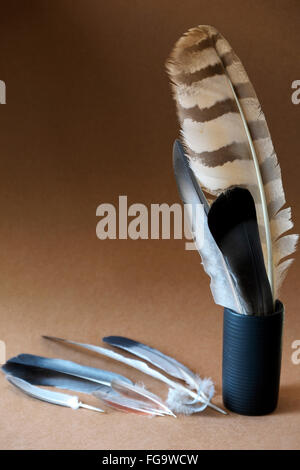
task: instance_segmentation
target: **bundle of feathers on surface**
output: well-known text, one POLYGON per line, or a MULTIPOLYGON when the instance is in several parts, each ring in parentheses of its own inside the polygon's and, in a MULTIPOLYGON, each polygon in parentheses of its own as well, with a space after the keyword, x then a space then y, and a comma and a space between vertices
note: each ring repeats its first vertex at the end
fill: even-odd
POLYGON ((208 378, 202 379, 183 364, 157 350, 139 342, 121 336, 110 336, 102 339, 109 345, 126 351, 142 359, 138 360, 127 357, 110 349, 94 345, 70 341, 54 337, 45 336, 45 339, 80 347, 125 364, 138 370, 164 383, 169 387, 168 397, 165 403, 161 398, 149 391, 142 385, 134 383, 126 377, 109 371, 86 366, 62 359, 49 358, 28 354, 21 354, 8 360, 1 368, 10 383, 32 397, 50 403, 75 409, 82 408, 103 412, 102 409, 80 402, 78 397, 42 388, 41 386, 52 387, 94 395, 105 405, 120 411, 149 416, 171 416, 176 417, 175 413, 188 415, 203 411, 208 407, 226 415, 226 412, 211 402, 215 391, 213 382, 208 378), (146 361, 155 366, 159 371, 149 366, 146 361), (176 381, 167 376, 174 377, 176 381))
POLYGON ((190 30, 178 40, 167 62, 167 70, 171 80, 179 118, 183 143, 176 141, 174 147, 174 170, 180 194, 184 203, 204 205, 204 241, 198 247, 205 270, 211 276, 211 290, 216 303, 240 313, 264 315, 273 312, 275 301, 287 271, 292 262, 290 256, 296 249, 298 235, 285 233, 293 227, 290 208, 286 207, 280 169, 266 121, 254 89, 240 60, 224 37, 213 26, 198 26, 190 30))

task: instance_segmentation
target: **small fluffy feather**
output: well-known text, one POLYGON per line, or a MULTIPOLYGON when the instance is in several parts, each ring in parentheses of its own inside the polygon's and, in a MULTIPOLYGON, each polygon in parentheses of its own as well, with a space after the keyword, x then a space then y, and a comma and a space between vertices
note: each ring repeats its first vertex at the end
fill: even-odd
POLYGON ((195 401, 191 402, 190 396, 183 391, 173 388, 169 388, 168 397, 166 403, 169 408, 175 413, 189 415, 203 411, 204 411, 213 397, 215 392, 214 384, 210 378, 206 378, 202 380, 200 377, 197 377, 198 387, 198 393, 199 397, 202 395, 201 401, 195 401), (203 393, 207 400, 203 402, 203 393))

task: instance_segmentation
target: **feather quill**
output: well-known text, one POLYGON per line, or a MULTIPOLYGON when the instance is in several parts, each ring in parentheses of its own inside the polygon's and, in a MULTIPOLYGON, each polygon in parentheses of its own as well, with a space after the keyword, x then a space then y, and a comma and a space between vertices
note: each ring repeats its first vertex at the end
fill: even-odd
POLYGON ((282 209, 285 203, 285 197, 282 185, 281 172, 264 115, 252 85, 241 62, 223 36, 213 26, 199 26, 188 31, 176 44, 167 63, 167 69, 172 82, 184 142, 191 168, 203 189, 214 196, 233 186, 245 187, 250 190, 255 202, 260 234, 268 276, 274 299, 278 298, 278 292, 288 268, 292 261, 283 259, 295 252, 298 235, 291 234, 283 235, 293 227, 290 208, 282 209))
POLYGON ((80 402, 77 396, 73 396, 66 394, 41 388, 31 384, 24 380, 10 375, 5 376, 9 382, 22 391, 26 394, 36 399, 47 402, 51 404, 68 407, 73 409, 77 409, 81 407, 95 411, 104 412, 104 410, 80 402))

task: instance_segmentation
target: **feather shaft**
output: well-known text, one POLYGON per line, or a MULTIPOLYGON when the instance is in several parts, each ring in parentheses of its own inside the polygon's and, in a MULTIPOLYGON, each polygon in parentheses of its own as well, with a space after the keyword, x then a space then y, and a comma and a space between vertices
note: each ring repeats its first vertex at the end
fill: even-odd
POLYGON ((274 285, 273 262, 273 254, 272 241, 269 218, 266 199, 262 177, 258 160, 256 152, 243 110, 237 97, 232 83, 229 78, 228 78, 231 89, 240 114, 248 141, 253 160, 254 165, 257 178, 262 207, 264 226, 266 234, 267 256, 267 271, 274 303, 275 300, 274 297, 274 285))

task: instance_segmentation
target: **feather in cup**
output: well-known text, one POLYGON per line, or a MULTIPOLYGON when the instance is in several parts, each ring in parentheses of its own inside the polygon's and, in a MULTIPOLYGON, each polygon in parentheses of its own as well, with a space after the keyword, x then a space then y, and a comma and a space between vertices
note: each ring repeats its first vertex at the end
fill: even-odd
POLYGON ((280 169, 265 118, 253 87, 241 62, 223 36, 213 26, 198 26, 190 30, 178 40, 167 63, 167 68, 173 87, 183 139, 190 166, 198 182, 206 192, 216 197, 223 191, 234 186, 247 187, 254 198, 265 263, 274 301, 278 297, 278 292, 292 259, 284 259, 295 252, 298 236, 293 234, 283 235, 293 227, 290 208, 283 208, 285 201, 280 169))

